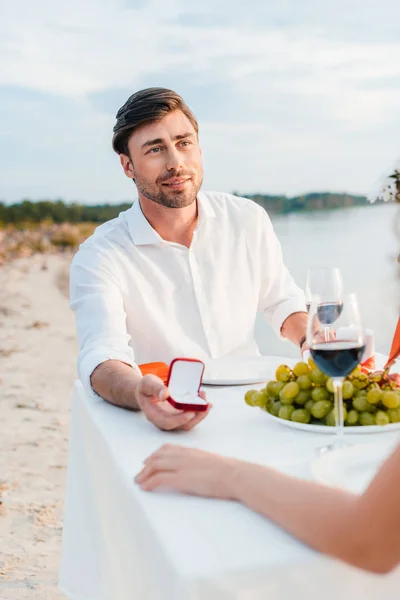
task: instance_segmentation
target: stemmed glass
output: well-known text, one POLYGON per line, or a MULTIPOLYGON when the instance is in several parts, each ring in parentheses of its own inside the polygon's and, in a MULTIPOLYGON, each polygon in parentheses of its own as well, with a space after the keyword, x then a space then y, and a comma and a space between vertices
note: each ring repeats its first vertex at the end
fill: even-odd
POLYGON ((321 297, 317 295, 313 295, 309 311, 307 329, 307 341, 313 361, 320 370, 332 379, 334 394, 334 407, 336 434, 334 442, 328 449, 343 445, 344 423, 344 408, 342 391, 344 378, 352 372, 361 361, 365 348, 365 338, 356 294, 350 294, 343 297, 342 307, 340 313, 335 320, 335 328, 330 328, 328 340, 325 331, 321 331, 321 321, 320 317, 321 297))
POLYGON ((314 295, 320 296, 320 304, 318 310, 318 317, 323 329, 326 342, 329 338, 330 327, 340 315, 343 309, 343 282, 341 273, 339 268, 335 267, 315 267, 308 270, 305 293, 306 305, 308 310, 314 295))

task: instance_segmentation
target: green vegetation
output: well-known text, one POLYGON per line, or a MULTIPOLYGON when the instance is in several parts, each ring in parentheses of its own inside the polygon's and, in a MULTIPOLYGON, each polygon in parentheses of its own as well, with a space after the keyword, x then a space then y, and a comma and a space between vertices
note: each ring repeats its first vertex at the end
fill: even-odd
POLYGON ((13 224, 40 223, 44 221, 52 222, 58 224, 67 222, 72 223, 78 223, 87 222, 100 224, 117 216, 120 212, 128 209, 131 205, 127 203, 123 204, 115 205, 106 204, 102 205, 88 205, 73 203, 66 203, 61 200, 51 201, 52 200, 36 201, 25 200, 14 204, 6 204, 0 201, 0 224, 13 224))
POLYGON ((323 193, 310 193, 300 196, 293 197, 281 196, 271 196, 262 194, 246 195, 246 197, 256 202, 265 208, 269 214, 285 214, 293 212, 311 211, 329 209, 333 209, 356 206, 370 206, 365 196, 358 196, 347 194, 323 193))
MULTIPOLYGON (((61 200, 42 200, 38 201, 24 200, 18 203, 12 204, 0 203, 0 224, 6 225, 10 224, 15 225, 31 223, 40 223, 46 220, 55 223, 80 223, 84 222, 97 223, 102 223, 116 217, 121 212, 126 210, 130 207, 130 203, 93 205, 87 205, 75 203, 66 203, 61 200)), ((278 214, 299 211, 306 211, 338 208, 356 206, 370 206, 364 196, 357 196, 346 194, 318 193, 312 193, 290 198, 285 196, 273 196, 261 194, 245 195, 245 196, 261 205, 271 214, 278 214)))

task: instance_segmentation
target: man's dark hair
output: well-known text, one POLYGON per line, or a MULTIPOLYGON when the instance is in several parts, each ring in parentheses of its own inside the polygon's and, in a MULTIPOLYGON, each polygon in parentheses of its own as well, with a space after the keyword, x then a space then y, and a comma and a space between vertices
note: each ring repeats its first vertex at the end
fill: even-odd
POLYGON ((198 134, 198 124, 195 117, 180 95, 173 91, 165 88, 148 88, 134 93, 118 111, 116 117, 117 121, 113 129, 114 133, 112 141, 113 150, 117 153, 129 156, 128 140, 135 129, 144 124, 154 122, 160 120, 169 113, 176 110, 181 110, 190 121, 198 134))

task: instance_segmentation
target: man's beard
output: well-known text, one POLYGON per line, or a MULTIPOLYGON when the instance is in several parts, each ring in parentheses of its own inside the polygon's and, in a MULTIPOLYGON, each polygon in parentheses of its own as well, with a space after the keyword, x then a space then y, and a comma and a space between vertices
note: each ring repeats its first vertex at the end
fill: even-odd
POLYGON ((196 200, 198 192, 203 182, 203 176, 202 172, 182 173, 169 174, 163 177, 158 178, 157 183, 152 183, 139 176, 135 172, 135 183, 139 192, 146 198, 166 207, 171 208, 182 208, 190 205, 196 200), (175 178, 181 178, 184 177, 190 177, 190 181, 183 190, 163 189, 162 185, 164 181, 175 178))

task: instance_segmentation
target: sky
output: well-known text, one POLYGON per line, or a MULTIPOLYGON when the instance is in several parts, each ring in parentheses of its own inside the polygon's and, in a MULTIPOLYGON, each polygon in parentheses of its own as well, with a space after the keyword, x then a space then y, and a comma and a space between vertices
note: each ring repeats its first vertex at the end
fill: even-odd
POLYGON ((203 188, 244 194, 259 193, 295 195, 316 190, 365 194, 400 155, 400 8, 399 0, 204 0, 200 2, 181 0, 21 0, 17 3, 0 0, 0 200, 10 202, 46 198, 91 203, 132 201, 136 196, 135 185, 123 175, 117 156, 110 147, 116 112, 131 94, 140 89, 155 86, 167 87, 180 93, 198 118, 205 173, 203 188))

